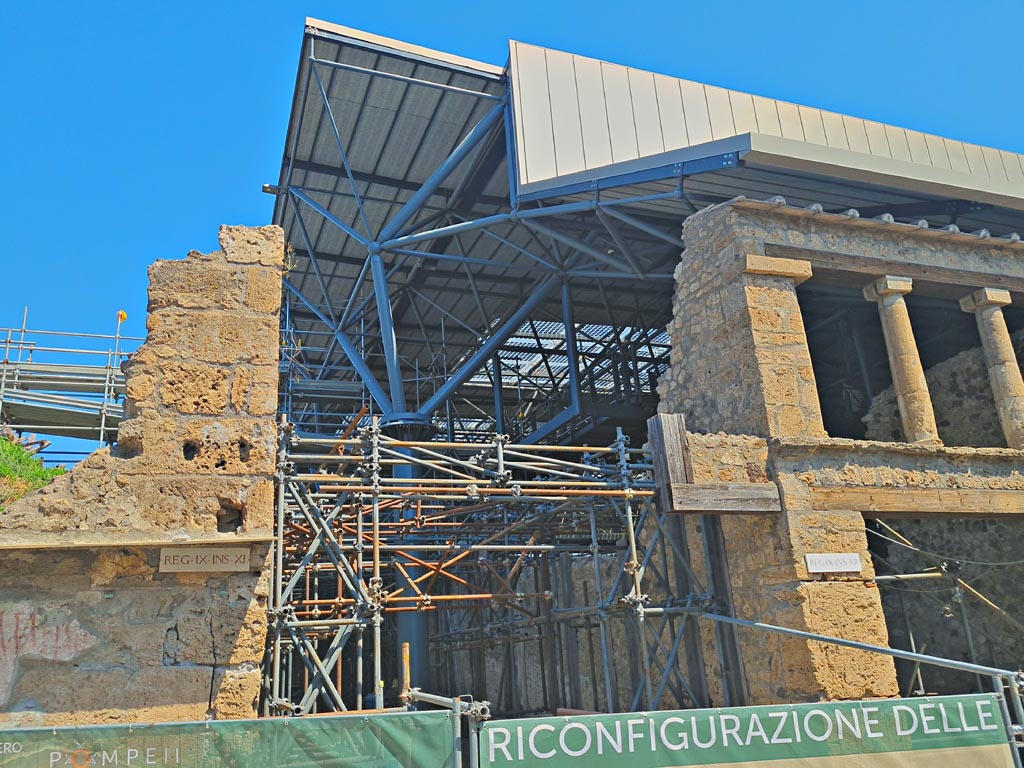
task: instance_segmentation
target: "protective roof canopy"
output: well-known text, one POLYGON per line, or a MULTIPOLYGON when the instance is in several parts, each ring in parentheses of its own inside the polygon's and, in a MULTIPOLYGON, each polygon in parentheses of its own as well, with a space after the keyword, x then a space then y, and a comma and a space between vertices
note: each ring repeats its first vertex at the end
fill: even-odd
POLYGON ((745 165, 795 170, 929 194, 957 197, 1024 210, 1024 156, 823 110, 703 84, 513 41, 510 45, 510 74, 515 120, 518 175, 521 193, 551 192, 587 181, 662 167, 669 173, 674 164, 736 151, 745 165))
POLYGON ((1024 230, 1024 167, 1021 156, 513 42, 509 67, 500 67, 309 19, 303 40, 281 170, 274 216, 294 250, 286 283, 288 406, 303 429, 322 433, 347 426, 369 391, 386 412, 395 402, 433 413, 443 401, 452 422, 489 424, 503 389, 508 411, 554 430, 568 423, 565 416, 623 420, 629 404, 639 420, 667 363, 673 272, 680 258, 682 221, 700 208, 742 196, 757 199, 783 197, 792 205, 837 213, 857 209, 864 218, 878 217, 1009 238, 1024 230))

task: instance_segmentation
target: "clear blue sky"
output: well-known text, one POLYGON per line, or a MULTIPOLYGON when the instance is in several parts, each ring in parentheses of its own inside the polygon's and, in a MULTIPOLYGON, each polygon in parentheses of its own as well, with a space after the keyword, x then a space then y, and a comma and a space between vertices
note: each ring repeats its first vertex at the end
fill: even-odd
POLYGON ((9 0, 0 19, 0 138, 4 156, 0 201, 4 217, 0 326, 20 325, 22 306, 29 305, 31 327, 111 333, 117 308, 129 311, 126 334, 144 333, 146 266, 157 258, 181 258, 191 249, 213 249, 219 223, 267 224, 273 201, 259 190, 264 182, 276 182, 305 15, 502 65, 511 38, 1024 153, 1024 91, 1019 36, 1024 26, 1024 1, 752 2, 568 2, 524 0, 508 3, 379 0, 375 2, 235 2, 178 0, 170 3, 52 2, 39 5, 9 0))

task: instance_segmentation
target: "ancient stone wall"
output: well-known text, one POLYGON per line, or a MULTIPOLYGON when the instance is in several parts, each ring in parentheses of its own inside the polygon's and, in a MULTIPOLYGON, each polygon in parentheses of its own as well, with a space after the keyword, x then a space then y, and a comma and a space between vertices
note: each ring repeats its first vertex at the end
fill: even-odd
POLYGON ((279 228, 223 227, 220 251, 205 255, 193 252, 183 261, 160 261, 151 267, 149 336, 127 365, 126 413, 115 448, 99 450, 53 484, 9 506, 0 519, 5 552, 0 565, 0 706, 6 713, 0 723, 41 724, 176 720, 254 716, 261 683, 259 669, 266 635, 267 559, 273 524, 273 483, 283 236, 279 228), (176 552, 230 553, 238 573, 204 565, 194 572, 169 572, 161 566, 161 551, 174 546, 176 552))
MULTIPOLYGON (((767 248, 791 223, 758 212, 755 224, 729 203, 694 214, 683 226, 685 249, 677 275, 674 318, 668 329, 673 341, 671 366, 659 383, 660 412, 685 416, 691 463, 689 483, 720 484, 736 474, 731 453, 746 454, 744 463, 765 468, 766 440, 825 439, 814 377, 795 288, 813 274, 809 262, 771 254, 767 248), (718 438, 719 446, 692 433, 727 432, 718 438)), ((779 485, 783 514, 732 514, 719 517, 726 552, 713 555, 726 563, 735 614, 779 625, 883 645, 888 644, 878 591, 866 591, 862 583, 873 575, 867 558, 862 572, 818 581, 808 578, 803 559, 808 552, 867 552, 861 515, 852 511, 816 514, 808 496, 790 491, 785 478, 773 470, 762 469, 744 482, 771 482, 779 485)), ((777 636, 742 632, 739 637, 751 703, 889 695, 895 692, 893 665, 886 659, 777 636)), ((704 565, 699 536, 701 524, 690 521, 687 528, 692 560, 704 565)), ((713 630, 705 630, 705 658, 716 658, 709 647, 713 630)))
MULTIPOLYGON (((1024 612, 1020 605, 1018 586, 1024 578, 1024 555, 1020 552, 1024 536, 1024 521, 1017 517, 942 520, 906 518, 886 522, 923 552, 918 552, 876 536, 872 547, 900 573, 918 573, 930 570, 949 574, 943 579, 892 584, 881 591, 894 645, 904 648, 925 646, 927 653, 969 661, 972 656, 981 664, 1014 669, 1024 667, 1024 612), (977 594, 956 583, 958 578, 965 580, 977 594)), ((997 415, 983 352, 980 347, 962 352, 925 372, 935 409, 940 436, 947 445, 1005 447, 1005 439, 997 415)), ((865 419, 870 437, 876 440, 899 440, 900 423, 893 394, 888 390, 877 395, 865 419)), ((962 674, 926 667, 922 668, 922 682, 928 692, 960 691, 975 684, 972 678, 962 674)), ((1024 331, 1012 335, 1018 360, 1024 361, 1024 331)), ((976 472, 961 482, 978 482, 976 472)), ((894 534, 881 528, 880 533, 892 539, 894 534)))
MULTIPOLYGON (((983 350, 979 347, 962 352, 933 366, 925 372, 940 437, 947 446, 1006 447, 1006 441, 1000 425, 983 350)), ((896 396, 891 386, 874 397, 868 413, 862 418, 866 425, 866 439, 882 441, 902 441, 902 431, 896 396)), ((1011 336, 1018 361, 1024 362, 1024 330, 1011 336)))
POLYGON ((267 624, 268 573, 263 568, 269 546, 249 544, 251 570, 227 574, 171 574, 158 571, 160 549, 147 547, 114 547, 62 550, 5 552, 0 563, 0 701, 0 727, 244 718, 255 716, 261 681, 259 667, 264 652, 267 624))
MULTIPOLYGON (((744 250, 743 245, 728 242, 722 251, 695 248, 676 268, 676 311, 667 329, 672 343, 670 369, 659 379, 658 388, 662 411, 671 403, 671 412, 682 413, 694 429, 716 432, 724 429, 751 434, 766 434, 768 427, 760 370, 749 362, 755 359, 754 340, 750 330, 750 311, 743 288, 734 281, 737 252, 744 250)), ((705 238, 710 236, 702 232, 692 237, 705 238)))
MULTIPOLYGON (((731 514, 720 516, 735 615, 782 626, 848 638, 854 631, 863 642, 886 645, 886 633, 875 591, 865 588, 865 580, 859 573, 853 578, 831 577, 819 582, 808 576, 802 555, 809 551, 857 551, 868 562, 862 522, 848 513, 820 513, 790 492, 785 514, 731 514), (850 628, 851 617, 859 626, 850 628)), ((834 698, 889 695, 892 691, 891 671, 880 658, 761 632, 740 630, 739 639, 752 704, 805 699, 815 694, 834 698)), ((791 487, 787 469, 776 462, 768 440, 743 435, 690 435, 686 435, 694 483, 778 483, 784 492, 791 487)), ((691 556, 696 568, 707 568, 703 552, 695 552, 694 542, 700 543, 701 521, 690 521, 691 556)), ((714 659, 712 627, 705 627, 705 659, 714 659)))

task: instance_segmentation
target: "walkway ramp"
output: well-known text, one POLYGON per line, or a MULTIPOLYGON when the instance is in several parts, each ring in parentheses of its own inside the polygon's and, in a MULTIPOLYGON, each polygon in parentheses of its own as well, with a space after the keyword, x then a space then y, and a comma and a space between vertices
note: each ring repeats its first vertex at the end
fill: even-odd
POLYGON ((3 357, 0 361, 0 423, 20 432, 110 442, 116 440, 117 430, 124 413, 125 378, 120 366, 142 339, 120 336, 31 330, 23 328, 0 328, 3 357))

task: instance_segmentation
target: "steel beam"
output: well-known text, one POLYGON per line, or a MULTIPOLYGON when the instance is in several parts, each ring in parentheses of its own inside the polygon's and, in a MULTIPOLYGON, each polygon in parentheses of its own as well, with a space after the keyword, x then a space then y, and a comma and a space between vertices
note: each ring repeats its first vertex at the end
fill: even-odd
POLYGON ((504 324, 491 335, 457 371, 451 374, 449 378, 417 412, 428 418, 461 386, 479 370, 480 366, 492 356, 510 336, 514 334, 534 309, 547 299, 561 280, 555 275, 549 275, 533 288, 528 299, 506 320, 504 324))
POLYGON ((369 258, 379 323, 379 331, 384 350, 386 368, 389 381, 390 397, 395 412, 405 412, 406 406, 404 387, 396 341, 394 324, 387 282, 380 253, 372 253, 369 258))
POLYGON ((389 415, 395 410, 390 399, 378 382, 376 378, 358 349, 344 332, 338 328, 331 325, 327 317, 300 291, 286 278, 283 278, 284 286, 327 326, 328 326, 359 375, 370 394, 377 403, 385 415, 389 415))
POLYGON ((417 213, 442 184, 470 153, 475 149, 499 120, 506 109, 503 103, 499 103, 476 125, 456 147, 452 153, 435 171, 403 207, 381 230, 377 239, 383 243, 394 238, 417 213))
POLYGON ((322 217, 365 246, 369 244, 368 239, 344 222, 342 221, 321 205, 307 195, 302 188, 291 185, 286 189, 292 194, 322 216, 322 217))

